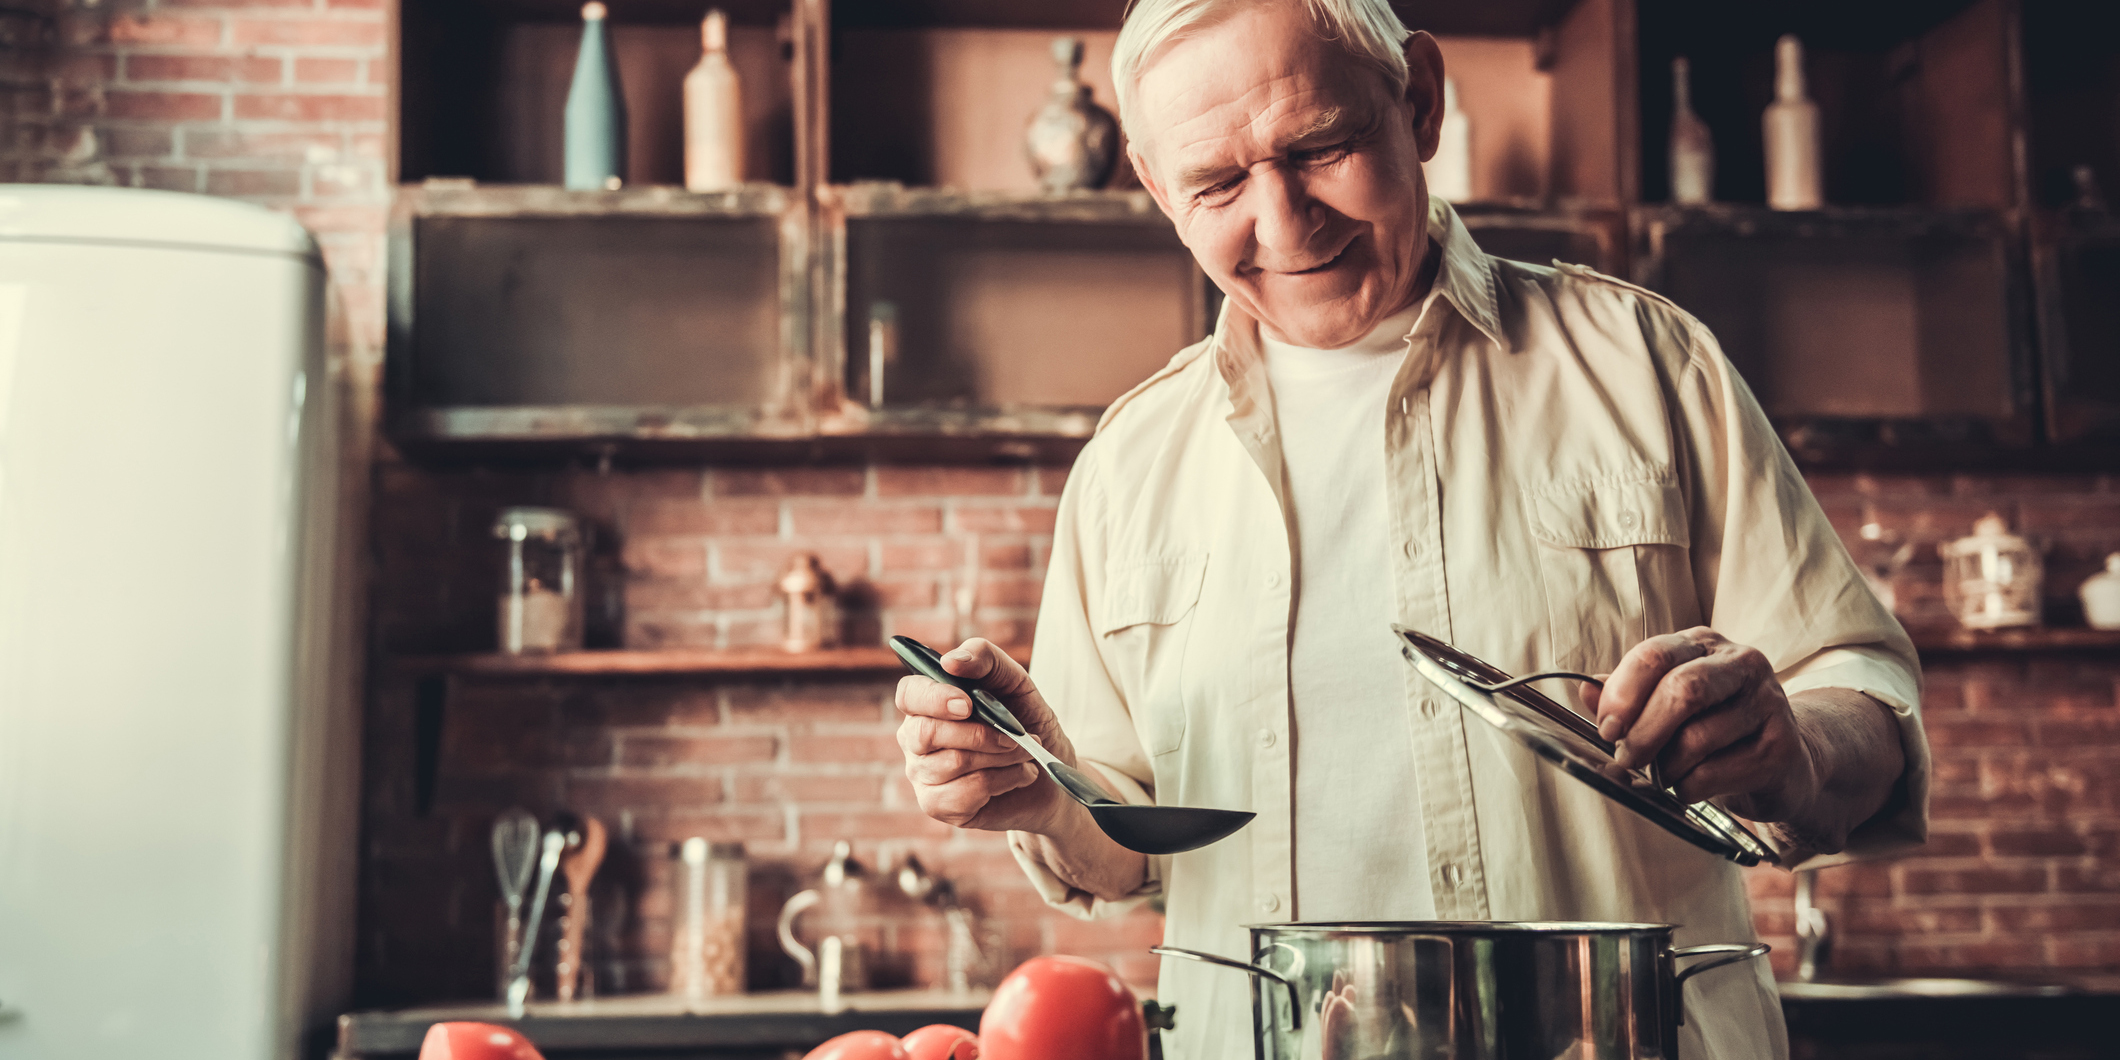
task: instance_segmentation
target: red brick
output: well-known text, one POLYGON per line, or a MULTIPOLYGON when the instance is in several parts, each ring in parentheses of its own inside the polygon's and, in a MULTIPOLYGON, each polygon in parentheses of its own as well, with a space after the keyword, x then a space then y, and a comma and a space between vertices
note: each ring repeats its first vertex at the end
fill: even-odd
POLYGON ((2044 904, 2017 906, 1993 905, 1986 910, 1994 931, 2012 933, 2073 931, 2078 930, 2120 930, 2120 901, 2115 901, 2113 896, 2103 896, 2093 900, 2088 897, 2075 899, 2073 904, 2044 904))
POLYGON ((196 167, 141 166, 139 170, 142 186, 154 189, 188 192, 197 192, 200 187, 200 170, 196 167))
POLYGON ((2068 865, 2056 866, 2054 887, 2056 891, 2065 893, 2120 894, 2120 864, 2105 863, 2090 866, 2068 865))
POLYGON ((632 513, 627 523, 627 535, 652 536, 704 535, 766 535, 776 533, 779 527, 779 512, 777 504, 723 503, 711 504, 697 501, 659 500, 642 505, 632 513))
POLYGON ((777 740, 767 735, 726 735, 704 736, 642 735, 627 734, 621 741, 618 758, 621 765, 626 767, 659 768, 695 765, 768 762, 774 758, 777 740))
POLYGON ((223 111, 223 98, 218 94, 142 91, 111 91, 106 94, 106 115, 115 119, 170 121, 219 121, 223 111))
POLYGON ((704 726, 720 724, 721 716, 721 697, 715 690, 696 687, 685 681, 666 683, 631 682, 603 685, 588 689, 565 704, 566 718, 574 724, 621 727, 704 726))
POLYGON ((2050 966, 2058 968, 2085 968, 2106 971, 2120 965, 2120 932, 2104 935, 2064 936, 2048 940, 2048 961, 2050 966))
POLYGON ((281 59, 249 56, 238 57, 194 55, 134 54, 125 58, 125 79, 133 82, 196 81, 223 83, 234 81, 257 82, 275 82, 281 79, 283 68, 281 59))
POLYGON ((2042 893, 2048 889, 2048 874, 2044 868, 1998 868, 1934 869, 1911 865, 1904 870, 1903 879, 1906 893, 1916 895, 1968 895, 2042 893))
POLYGON ((1950 857, 1968 857, 1981 855, 1982 849, 1980 837, 1972 832, 1932 830, 1926 842, 1920 849, 1920 855, 1925 858, 1950 857))
POLYGON ((939 467, 900 467, 880 466, 875 469, 878 496, 888 497, 952 497, 972 495, 1011 496, 1024 494, 1027 490, 1027 476, 1024 470, 1013 468, 939 467))
POLYGON ((729 586, 712 585, 698 579, 635 579, 628 580, 625 591, 626 606, 629 612, 693 611, 710 610, 757 610, 772 607, 778 599, 778 593, 770 583, 729 586))
POLYGON ((948 826, 915 810, 901 811, 876 811, 803 813, 797 826, 805 840, 830 842, 840 839, 896 839, 946 836, 951 830, 948 826))
POLYGON ((803 554, 816 554, 823 567, 839 581, 849 581, 865 572, 868 565, 868 553, 865 547, 854 545, 807 547, 780 541, 755 542, 714 541, 711 545, 717 579, 728 582, 751 581, 775 578, 786 568, 791 557, 803 554))
POLYGON ((237 18, 231 26, 231 43, 237 47, 268 46, 328 46, 382 48, 386 43, 384 22, 380 19, 264 18, 237 18))
POLYGON ((222 35, 221 19, 204 17, 124 15, 111 18, 101 37, 112 44, 139 44, 193 46, 213 46, 219 43, 222 35))
POLYGON ((615 817, 620 810, 629 810, 639 814, 666 814, 692 807, 717 804, 723 801, 723 781, 718 777, 686 776, 607 776, 569 776, 565 784, 568 804, 580 812, 615 817))
POLYGON ((794 532, 803 535, 848 535, 937 533, 942 529, 942 510, 933 506, 883 506, 849 503, 797 503, 789 507, 794 532))
POLYGON ((743 803, 772 802, 790 802, 806 804, 850 803, 868 805, 878 804, 882 798, 883 778, 878 776, 838 775, 763 774, 734 777, 735 801, 743 803))
POLYGON ((2021 747, 2028 743, 2027 728, 2022 722, 1949 718, 1926 719, 1925 729, 1932 744, 1942 747, 1994 748, 1999 747, 2021 747))
POLYGON ((1054 527, 1056 509, 1048 507, 1017 507, 958 505, 952 513, 953 529, 964 532, 981 533, 1051 533, 1054 527))
POLYGON ((166 127, 138 127, 111 126, 100 129, 98 134, 105 157, 112 159, 141 158, 166 158, 174 152, 172 131, 166 127))
POLYGON ((346 58, 321 58, 297 56, 294 60, 294 80, 301 84, 322 83, 354 83, 360 80, 362 60, 346 58))
POLYGON ((940 589, 935 576, 914 576, 916 577, 882 578, 864 583, 872 592, 875 605, 887 608, 928 608, 936 606, 940 600, 940 589))
POLYGON ((2120 745, 2120 716, 2092 719, 2043 719, 2036 723, 2039 746, 2052 748, 2065 748, 2120 745))
POLYGON ((939 538, 934 540, 884 544, 881 548, 881 569, 887 572, 900 571, 944 571, 957 569, 964 563, 964 545, 953 539, 939 538))
POLYGON ((627 571, 641 577, 685 580, 703 578, 707 570, 707 546, 696 539, 652 539, 643 541, 628 541, 624 548, 621 561, 627 571))
POLYGON ((957 641, 957 623, 955 617, 946 615, 913 615, 893 613, 887 616, 884 633, 888 635, 905 635, 935 646, 947 644, 954 645, 957 641))
POLYGON ((289 197, 301 194, 300 172, 291 170, 251 169, 236 170, 212 168, 207 171, 207 193, 213 195, 237 197, 261 196, 278 196, 289 197))
POLYGON ((1042 578, 1019 575, 991 575, 981 579, 979 602, 981 607, 1037 607, 1042 594, 1042 578))
POLYGON ((1970 940, 1955 942, 1921 940, 1905 942, 1900 946, 1900 962, 1904 970, 1915 972, 1929 970, 1956 971, 2037 967, 2043 960, 2042 946, 2035 940, 1970 940))
POLYGON ((895 765, 903 762, 903 753, 897 741, 894 729, 870 732, 797 733, 791 736, 789 742, 791 758, 796 761, 895 765))
POLYGON ((716 469, 711 474, 710 491, 717 497, 761 496, 860 496, 866 491, 867 472, 864 468, 814 467, 775 469, 716 469))
POLYGON ((235 116, 241 120, 260 119, 315 122, 336 121, 380 121, 386 118, 385 98, 380 95, 298 94, 245 94, 235 97, 235 116))
POLYGON ((1031 547, 1027 543, 996 542, 981 540, 979 551, 979 567, 988 570, 1022 570, 1032 567, 1031 547))
POLYGON ((732 719, 745 722, 771 721, 794 724, 822 722, 835 723, 884 723, 894 721, 898 715, 889 705, 895 683, 863 684, 732 685, 726 691, 726 700, 732 719))
POLYGON ((779 810, 740 810, 731 809, 711 813, 681 812, 635 820, 635 840, 649 845, 670 843, 693 837, 705 838, 712 842, 748 842, 777 841, 786 838, 786 819, 779 810))
POLYGON ((2068 831, 2057 830, 2015 831, 1999 827, 1988 839, 1993 855, 2005 857, 2026 856, 2055 856, 2078 855, 2087 852, 2083 836, 2068 831))

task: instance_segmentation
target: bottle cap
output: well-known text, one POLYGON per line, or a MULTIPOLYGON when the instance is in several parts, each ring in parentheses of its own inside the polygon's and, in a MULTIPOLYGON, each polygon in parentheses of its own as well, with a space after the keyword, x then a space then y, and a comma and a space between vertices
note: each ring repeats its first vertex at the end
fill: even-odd
POLYGON ((599 21, 605 19, 607 14, 606 5, 598 0, 591 0, 582 7, 582 18, 586 21, 599 21))

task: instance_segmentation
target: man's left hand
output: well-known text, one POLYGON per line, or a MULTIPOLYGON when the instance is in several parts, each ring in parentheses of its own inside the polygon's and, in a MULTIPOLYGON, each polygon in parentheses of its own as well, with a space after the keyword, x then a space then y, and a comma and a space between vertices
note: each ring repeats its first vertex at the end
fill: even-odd
POLYGON ((1653 759, 1661 766, 1664 781, 1687 803, 1721 797, 1729 810, 1756 821, 1783 821, 1816 798, 1821 782, 1790 703, 1765 656, 1756 649, 1731 642, 1710 628, 1698 627, 1644 640, 1625 655, 1602 689, 1587 688, 1584 699, 1604 738, 1620 743, 1616 758, 1626 768, 1639 768, 1653 759))

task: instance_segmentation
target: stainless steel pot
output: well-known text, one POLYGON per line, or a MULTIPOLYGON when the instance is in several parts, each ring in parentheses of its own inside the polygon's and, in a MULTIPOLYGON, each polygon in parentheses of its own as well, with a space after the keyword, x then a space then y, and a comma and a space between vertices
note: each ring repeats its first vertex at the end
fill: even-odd
POLYGON ((1407 922, 1399 923, 1294 923, 1251 927, 1252 959, 1248 962, 1172 947, 1156 947, 1153 952, 1234 968, 1251 974, 1257 1060, 1375 1060, 1405 1058, 1475 1060, 1674 1060, 1683 1012, 1681 987, 1690 976, 1768 953, 1766 944, 1724 944, 1673 948, 1671 925, 1593 923, 1407 922), (1710 957, 1679 969, 1682 958, 1710 957))

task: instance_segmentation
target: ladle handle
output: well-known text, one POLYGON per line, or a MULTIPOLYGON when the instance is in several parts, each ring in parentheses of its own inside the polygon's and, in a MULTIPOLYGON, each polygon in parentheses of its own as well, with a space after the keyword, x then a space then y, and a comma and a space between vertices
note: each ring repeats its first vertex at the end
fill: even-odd
POLYGON ((1303 1005, 1298 985, 1290 978, 1261 964, 1245 962, 1212 954, 1169 946, 1157 946, 1150 949, 1151 953, 1163 956, 1174 956, 1241 971, 1278 982, 1288 990, 1290 1001, 1291 1029, 1300 1031, 1303 1005))
POLYGON ((1025 736, 1027 730, 1000 701, 982 688, 974 680, 947 673, 940 664, 941 655, 930 647, 912 638, 899 635, 890 638, 889 645, 905 665, 919 675, 966 692, 972 701, 973 710, 980 720, 1013 736, 1025 736))

